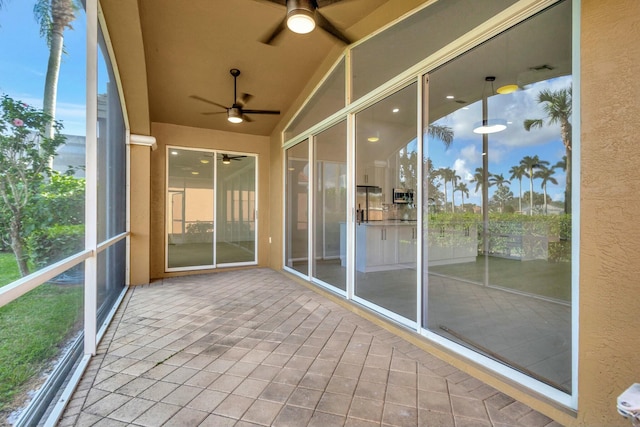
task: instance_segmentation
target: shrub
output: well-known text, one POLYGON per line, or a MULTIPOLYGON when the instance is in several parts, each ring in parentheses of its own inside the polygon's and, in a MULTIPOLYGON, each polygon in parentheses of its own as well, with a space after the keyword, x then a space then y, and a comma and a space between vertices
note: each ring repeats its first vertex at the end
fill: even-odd
POLYGON ((84 225, 56 225, 51 227, 35 230, 29 235, 27 241, 30 259, 37 268, 41 268, 52 264, 76 253, 81 251, 84 247, 84 225))

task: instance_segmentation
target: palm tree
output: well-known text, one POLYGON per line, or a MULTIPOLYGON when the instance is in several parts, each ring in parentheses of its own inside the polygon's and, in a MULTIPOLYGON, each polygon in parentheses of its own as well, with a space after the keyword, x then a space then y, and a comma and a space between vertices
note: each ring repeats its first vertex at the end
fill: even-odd
POLYGON ((433 124, 428 125, 428 135, 433 138, 440 139, 444 144, 447 149, 449 148, 453 141, 454 133, 452 129, 449 126, 433 124))
POLYGON ((482 188, 483 182, 483 168, 481 167, 477 167, 474 174, 472 180, 471 178, 470 182, 475 182, 476 184, 474 192, 476 193, 482 188))
POLYGON ((461 177, 457 175, 455 170, 451 169, 449 169, 450 172, 449 179, 451 183, 452 191, 452 212, 455 212, 455 193, 458 179, 461 179, 461 177))
POLYGON ((67 27, 72 29, 71 23, 75 18, 77 7, 73 0, 37 0, 34 9, 34 15, 40 26, 40 35, 46 38, 49 49, 49 56, 43 98, 43 111, 51 117, 52 121, 48 128, 46 137, 51 138, 53 133, 53 119, 55 119, 56 107, 57 90, 61 60, 64 49, 64 31, 67 27))
POLYGON ((535 172, 535 176, 542 179, 541 186, 543 190, 544 210, 545 216, 547 213, 547 190, 546 192, 547 184, 550 182, 557 185, 557 180, 552 176, 555 172, 553 168, 542 167, 542 168, 535 172))
POLYGON ((522 179, 525 175, 526 172, 524 167, 521 165, 513 166, 509 171, 510 175, 510 180, 518 179, 519 183, 519 212, 522 212, 522 179))
POLYGON ((448 168, 440 168, 436 170, 436 174, 441 178, 444 184, 443 186, 444 192, 444 212, 448 211, 447 210, 447 206, 448 196, 447 190, 448 172, 447 173, 448 168))
POLYGON ((529 177, 530 183, 529 197, 530 199, 530 215, 534 214, 533 213, 533 179, 535 178, 533 168, 539 168, 540 166, 549 165, 549 162, 547 161, 540 160, 536 154, 535 156, 526 156, 520 161, 520 165, 525 169, 525 176, 529 177))
MULTIPOLYGON (((538 95, 537 102, 543 104, 543 108, 549 125, 559 123, 560 125, 561 137, 566 153, 565 167, 566 173, 565 196, 565 213, 571 213, 571 174, 572 168, 571 164, 572 150, 572 127, 570 122, 570 118, 572 113, 572 86, 555 91, 547 90, 542 90, 538 95)), ((537 127, 541 128, 544 123, 544 119, 526 119, 524 122, 524 128, 528 131, 533 128, 537 127)))
POLYGON ((510 181, 504 178, 503 174, 491 174, 488 179, 489 183, 489 187, 495 185, 499 187, 505 186, 506 184, 510 184, 510 181))
MULTIPOLYGON (((503 174, 492 174, 488 179, 489 183, 489 187, 490 186, 496 185, 498 188, 498 192, 503 193, 500 190, 508 184, 510 184, 510 181, 504 178, 503 174)), ((500 200, 500 212, 503 212, 503 201, 501 197, 500 200)))
POLYGON ((561 160, 559 160, 556 164, 551 167, 554 169, 560 169, 566 172, 567 166, 567 157, 565 156, 563 156, 561 160))
POLYGON ((461 206, 464 212, 464 199, 465 193, 469 198, 469 190, 466 184, 465 183, 461 183, 456 186, 455 190, 461 193, 461 206))

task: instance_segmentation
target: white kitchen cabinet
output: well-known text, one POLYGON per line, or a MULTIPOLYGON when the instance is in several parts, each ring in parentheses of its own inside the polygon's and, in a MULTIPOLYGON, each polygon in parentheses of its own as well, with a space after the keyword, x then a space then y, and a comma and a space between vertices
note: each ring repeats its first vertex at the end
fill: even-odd
POLYGON ((398 232, 398 263, 415 266, 417 262, 417 225, 413 224, 405 226, 399 226, 397 230, 398 232))
POLYGON ((398 227, 394 224, 390 224, 385 222, 375 223, 370 222, 357 225, 356 232, 356 269, 362 272, 381 271, 386 270, 404 268, 398 264, 398 227))

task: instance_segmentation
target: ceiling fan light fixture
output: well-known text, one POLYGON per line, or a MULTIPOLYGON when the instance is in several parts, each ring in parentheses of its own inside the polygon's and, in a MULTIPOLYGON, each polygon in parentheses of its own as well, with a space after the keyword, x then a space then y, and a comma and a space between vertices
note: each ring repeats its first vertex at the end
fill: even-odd
POLYGON ((233 107, 228 109, 228 121, 232 123, 242 123, 243 121, 242 114, 239 108, 233 107))
POLYGON ((287 18, 287 25, 290 30, 296 33, 301 34, 305 34, 309 33, 314 30, 315 26, 315 21, 312 16, 308 11, 302 10, 297 10, 287 18))
POLYGON ((299 34, 306 34, 312 31, 315 27, 316 23, 314 17, 314 6, 310 0, 287 0, 287 27, 292 31, 299 34))
POLYGON ((230 164, 230 162, 231 162, 229 157, 225 154, 224 156, 223 154, 222 163, 225 164, 230 164))

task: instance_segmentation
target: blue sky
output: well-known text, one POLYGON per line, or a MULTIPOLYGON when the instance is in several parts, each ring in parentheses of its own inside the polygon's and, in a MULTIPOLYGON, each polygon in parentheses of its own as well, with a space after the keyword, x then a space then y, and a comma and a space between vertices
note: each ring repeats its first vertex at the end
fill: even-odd
MULTIPOLYGON (((565 156, 565 149, 560 137, 560 128, 559 124, 549 125, 546 119, 543 127, 525 131, 523 124, 525 119, 546 118, 541 106, 536 99, 539 92, 544 89, 556 90, 569 87, 571 83, 571 76, 566 76, 534 84, 508 95, 494 95, 488 99, 489 118, 501 118, 507 120, 507 130, 489 135, 489 172, 493 174, 502 174, 506 179, 510 178, 509 170, 514 166, 518 165, 523 157, 536 155, 542 160, 548 161, 552 167, 565 156)), ((432 141, 427 154, 431 159, 436 169, 447 167, 455 169, 470 190, 469 198, 465 197, 465 202, 481 204, 481 194, 474 192, 476 186, 475 182, 470 182, 476 168, 482 166, 482 136, 473 133, 473 127, 481 118, 481 102, 476 102, 465 109, 461 109, 437 121, 436 124, 450 126, 454 131, 454 140, 449 149, 445 149, 441 141, 432 141)), ((554 178, 558 181, 557 185, 547 184, 547 193, 553 200, 560 201, 564 199, 565 173, 557 168, 554 178)), ((516 198, 519 194, 519 181, 514 179, 510 187, 516 198)), ((542 193, 540 180, 534 180, 534 192, 542 193)), ((529 190, 529 180, 525 177, 522 182, 523 193, 529 190)), ((459 192, 456 196, 456 205, 460 204, 461 200, 459 192)), ((489 190, 490 198, 496 188, 492 186, 489 190)), ((448 187, 448 196, 451 201, 451 191, 448 187)))
MULTIPOLYGON (((0 95, 6 95, 41 109, 49 51, 45 39, 40 37, 39 26, 35 20, 33 12, 34 0, 5 0, 4 5, 0 12, 0 95)), ((76 19, 73 23, 73 30, 67 29, 64 34, 65 54, 63 54, 58 87, 56 117, 64 125, 63 134, 84 135, 86 126, 85 102, 86 62, 86 23, 84 11, 78 11, 76 19)))

